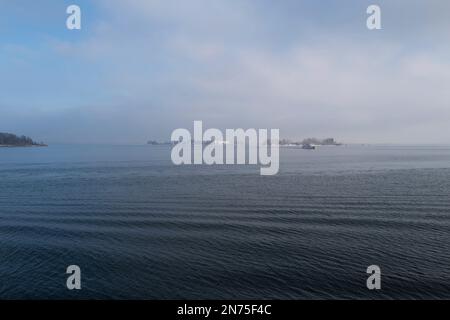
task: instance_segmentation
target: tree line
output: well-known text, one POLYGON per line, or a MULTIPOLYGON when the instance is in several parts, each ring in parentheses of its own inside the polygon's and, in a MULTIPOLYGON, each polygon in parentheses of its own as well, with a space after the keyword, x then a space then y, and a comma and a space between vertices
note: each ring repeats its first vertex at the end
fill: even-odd
POLYGON ((23 136, 18 136, 13 134, 7 133, 1 133, 0 131, 0 145, 15 146, 27 146, 40 145, 44 145, 41 143, 37 143, 34 141, 29 137, 22 135, 23 136))

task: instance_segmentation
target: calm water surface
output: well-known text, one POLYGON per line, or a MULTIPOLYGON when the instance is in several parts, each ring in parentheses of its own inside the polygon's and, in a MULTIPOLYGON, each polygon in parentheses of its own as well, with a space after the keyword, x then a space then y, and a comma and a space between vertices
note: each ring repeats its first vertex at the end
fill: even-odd
POLYGON ((450 298, 450 146, 356 146, 326 147, 315 150, 281 149, 281 170, 277 176, 261 177, 257 166, 173 166, 170 160, 170 148, 165 146, 51 146, 47 148, 0 148, 0 299, 41 298, 196 299, 245 299, 450 298), (383 275, 382 290, 375 292, 365 289, 366 267, 373 264, 380 265, 383 275), (82 291, 71 292, 66 289, 66 266, 78 264, 82 270, 82 291))

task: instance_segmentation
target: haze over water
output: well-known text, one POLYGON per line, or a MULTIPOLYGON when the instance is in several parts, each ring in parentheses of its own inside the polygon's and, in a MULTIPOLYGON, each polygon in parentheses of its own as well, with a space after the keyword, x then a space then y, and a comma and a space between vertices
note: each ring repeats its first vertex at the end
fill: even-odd
POLYGON ((0 299, 33 298, 218 299, 431 298, 450 298, 450 146, 358 146, 322 147, 317 150, 281 149, 280 172, 277 176, 259 176, 259 166, 174 166, 170 160, 170 147, 164 146, 61 146, 45 148, 0 148, 0 299), (80 265, 82 272, 82 291, 71 292, 66 289, 66 267, 72 264, 80 265), (366 268, 374 263, 382 269, 382 291, 371 292, 366 287, 366 268))

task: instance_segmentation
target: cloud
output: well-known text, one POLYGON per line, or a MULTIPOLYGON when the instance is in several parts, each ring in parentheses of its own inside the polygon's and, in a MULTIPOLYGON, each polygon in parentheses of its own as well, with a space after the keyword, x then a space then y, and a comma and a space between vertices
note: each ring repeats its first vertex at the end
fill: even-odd
MULTIPOLYGON (((41 116, 43 126, 52 123, 54 129, 38 131, 39 125, 34 125, 36 132, 45 132, 44 137, 50 140, 61 127, 67 128, 64 140, 74 142, 95 133, 97 142, 138 143, 150 138, 167 139, 174 128, 191 126, 193 120, 202 120, 210 127, 260 127, 279 128, 285 137, 332 136, 347 142, 425 142, 448 143, 450 112, 448 106, 450 99, 446 84, 450 83, 449 46, 442 39, 448 39, 448 33, 442 31, 442 26, 450 26, 442 11, 449 7, 446 3, 433 1, 426 5, 417 1, 382 2, 383 31, 370 32, 365 27, 365 3, 357 0, 345 6, 336 1, 313 2, 309 1, 245 1, 200 0, 186 1, 103 0, 96 2, 98 14, 82 38, 74 40, 69 36, 47 36, 46 43, 56 63, 73 65, 53 79, 69 79, 74 92, 83 92, 74 99, 68 90, 61 97, 68 102, 65 106, 55 103, 43 114, 35 108, 26 116, 31 118, 41 116), (403 22, 403 18, 414 19, 407 27, 403 22)), ((23 120, 15 110, 8 110, 10 119, 23 120)), ((46 97, 30 103, 44 105, 46 97)))

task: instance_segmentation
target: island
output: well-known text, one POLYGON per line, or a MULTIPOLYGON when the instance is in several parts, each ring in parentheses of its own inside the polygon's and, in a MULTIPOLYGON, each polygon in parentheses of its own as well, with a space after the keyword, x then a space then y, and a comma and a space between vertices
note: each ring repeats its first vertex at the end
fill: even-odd
POLYGON ((160 142, 155 140, 151 140, 147 142, 147 145, 153 145, 151 146, 162 145, 172 145, 175 143, 173 142, 168 141, 162 142, 160 142))
MULTIPOLYGON (((343 143, 339 143, 333 138, 320 139, 314 138, 306 138, 308 139, 304 139, 301 141, 294 141, 290 139, 281 139, 279 142, 280 147, 301 147, 302 149, 313 150, 320 146, 341 146, 342 144, 343 143)), ((271 144, 270 140, 268 140, 268 144, 271 144)))
POLYGON ((34 141, 29 137, 25 136, 18 136, 14 134, 8 133, 1 133, 0 131, 0 147, 46 147, 47 145, 42 142, 38 143, 34 141))
POLYGON ((339 143, 333 138, 320 139, 314 138, 308 138, 301 141, 295 141, 288 139, 281 139, 279 144, 281 145, 279 146, 341 146, 342 144, 343 143, 339 143))
MULTIPOLYGON (((297 141, 290 139, 281 139, 278 143, 280 147, 300 147, 303 149, 314 150, 320 146, 342 146, 342 143, 337 142, 334 138, 319 139, 317 138, 306 138, 301 141, 297 141)), ((146 143, 149 145, 156 146, 165 145, 169 145, 173 146, 179 143, 179 141, 169 141, 161 142, 154 140, 150 140, 146 143)), ((216 141, 214 138, 209 141, 202 141, 202 145, 208 145, 216 141)), ((272 143, 270 139, 268 139, 267 142, 268 145, 271 145, 272 143)), ((191 143, 193 144, 196 142, 192 139, 191 143)))

